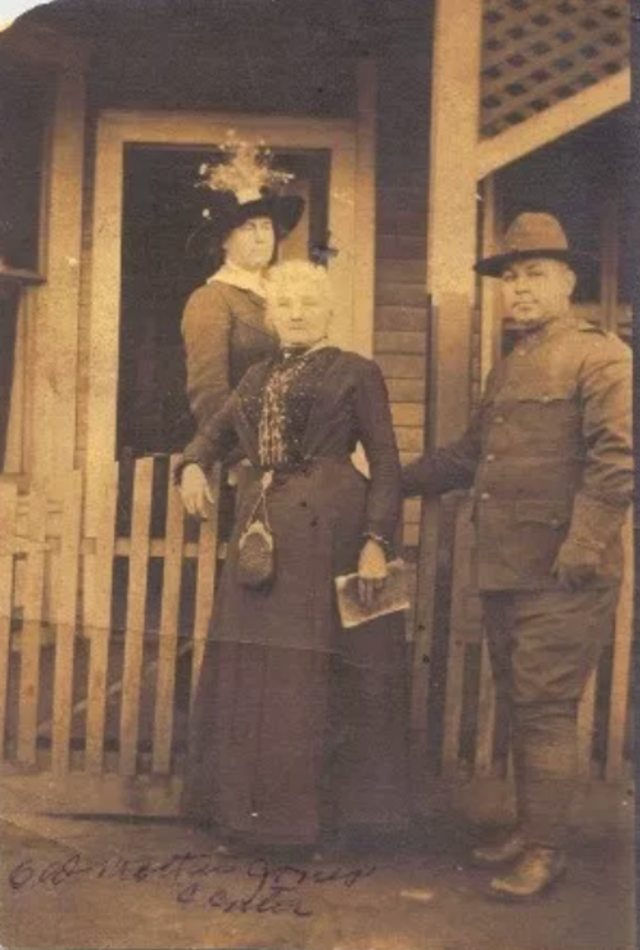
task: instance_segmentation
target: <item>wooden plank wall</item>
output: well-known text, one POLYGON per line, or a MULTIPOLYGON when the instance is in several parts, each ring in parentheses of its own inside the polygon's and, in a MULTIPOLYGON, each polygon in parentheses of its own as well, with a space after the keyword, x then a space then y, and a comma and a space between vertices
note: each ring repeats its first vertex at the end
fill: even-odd
MULTIPOLYGON (((425 16, 420 28, 411 36, 398 30, 380 54, 378 65, 377 192, 375 314, 375 356, 384 373, 391 397, 393 414, 402 461, 407 463, 422 452, 425 426, 427 301, 426 292, 426 241, 430 74, 426 37, 428 26, 425 16)), ((418 544, 419 500, 409 500, 405 505, 404 543, 412 547, 418 544)))

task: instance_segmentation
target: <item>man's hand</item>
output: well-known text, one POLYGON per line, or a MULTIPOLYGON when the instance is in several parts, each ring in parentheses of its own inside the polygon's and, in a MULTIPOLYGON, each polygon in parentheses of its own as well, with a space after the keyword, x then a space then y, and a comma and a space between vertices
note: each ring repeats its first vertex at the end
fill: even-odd
POLYGON ((596 577, 601 561, 601 551, 595 548, 566 540, 560 549, 552 571, 564 588, 572 590, 579 590, 588 585, 596 577))
POLYGON ((362 549, 359 560, 358 573, 359 577, 358 584, 358 592, 361 602, 368 608, 373 607, 378 593, 384 586, 388 573, 387 562, 383 545, 374 539, 368 538, 362 549))
POLYGON ((188 464, 182 472, 179 488, 184 506, 188 514, 199 518, 206 521, 208 517, 207 504, 212 505, 214 501, 204 471, 196 464, 188 464))

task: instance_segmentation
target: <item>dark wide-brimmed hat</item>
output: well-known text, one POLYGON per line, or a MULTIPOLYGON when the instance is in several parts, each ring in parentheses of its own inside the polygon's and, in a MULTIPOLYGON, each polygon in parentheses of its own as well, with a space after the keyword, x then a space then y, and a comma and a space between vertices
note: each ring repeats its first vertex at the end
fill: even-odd
POLYGON ((197 257, 215 252, 232 231, 252 218, 267 217, 272 221, 277 240, 283 239, 295 228, 302 216, 305 205, 304 198, 294 195, 280 195, 263 188, 260 194, 243 201, 233 192, 215 191, 207 191, 207 195, 202 195, 201 222, 191 235, 187 245, 188 255, 197 257))
POLYGON ((547 213, 525 212, 516 217, 506 232, 498 252, 477 262, 474 268, 481 276, 500 277, 507 266, 516 261, 534 258, 543 258, 561 260, 577 271, 592 267, 596 262, 596 258, 592 255, 570 249, 565 231, 557 218, 547 213))
POLYGON ((225 237, 233 230, 252 218, 263 217, 270 218, 279 237, 284 237, 294 229, 303 214, 305 202, 303 198, 295 195, 278 195, 264 188, 260 195, 242 202, 233 192, 212 192, 208 195, 205 210, 205 218, 210 224, 211 228, 225 237))

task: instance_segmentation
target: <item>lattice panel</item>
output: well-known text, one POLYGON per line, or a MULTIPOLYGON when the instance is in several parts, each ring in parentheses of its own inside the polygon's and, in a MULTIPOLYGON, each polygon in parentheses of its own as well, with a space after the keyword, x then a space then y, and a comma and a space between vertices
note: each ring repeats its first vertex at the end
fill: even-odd
POLYGON ((481 135, 490 137, 536 114, 623 69, 629 62, 630 31, 628 0, 484 0, 483 53, 481 88, 481 135))

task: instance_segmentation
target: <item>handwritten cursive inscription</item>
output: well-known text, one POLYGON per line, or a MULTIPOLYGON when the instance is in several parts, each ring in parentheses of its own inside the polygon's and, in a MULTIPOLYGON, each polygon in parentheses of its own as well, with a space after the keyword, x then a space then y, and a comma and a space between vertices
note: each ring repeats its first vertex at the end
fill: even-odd
POLYGON ((278 864, 260 856, 246 863, 220 859, 211 853, 175 853, 164 859, 111 857, 91 859, 76 853, 63 860, 39 862, 27 857, 9 869, 8 879, 11 890, 17 893, 40 889, 55 890, 81 879, 89 879, 95 882, 115 881, 134 886, 160 881, 168 882, 175 887, 175 899, 180 906, 198 906, 225 914, 292 915, 296 917, 310 917, 313 913, 307 903, 314 890, 331 885, 350 889, 376 873, 376 866, 363 867, 329 866, 307 868, 291 864, 278 864))

